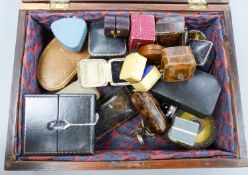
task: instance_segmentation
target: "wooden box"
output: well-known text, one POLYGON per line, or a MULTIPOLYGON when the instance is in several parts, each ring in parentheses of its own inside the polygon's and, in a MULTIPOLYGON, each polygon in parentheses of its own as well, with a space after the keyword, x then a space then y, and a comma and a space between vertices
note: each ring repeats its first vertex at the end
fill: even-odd
MULTIPOLYGON (((244 135, 239 83, 231 18, 231 14, 228 0, 123 0, 119 1, 113 0, 73 0, 65 2, 58 0, 23 0, 19 14, 19 19, 14 66, 8 130, 8 134, 5 159, 5 170, 80 170, 115 169, 147 169, 170 168, 184 168, 241 167, 248 166, 248 162, 244 135), (118 144, 118 148, 111 145, 103 150, 98 148, 95 156, 83 157, 78 156, 68 157, 55 157, 49 156, 41 157, 37 156, 33 157, 23 157, 21 153, 22 147, 22 141, 21 136, 23 123, 22 118, 23 94, 39 94, 40 90, 37 83, 35 67, 37 63, 37 58, 44 47, 52 38, 49 23, 53 20, 63 16, 80 16, 89 21, 102 17, 110 11, 121 13, 135 12, 146 13, 146 12, 153 13, 158 17, 173 14, 170 12, 180 13, 186 16, 186 21, 192 29, 201 29, 212 34, 207 36, 214 40, 217 39, 214 43, 217 55, 214 66, 213 73, 223 84, 223 91, 217 104, 214 116, 217 122, 218 129, 217 140, 214 145, 206 150, 187 150, 179 148, 173 144, 167 143, 166 138, 161 142, 160 146, 152 144, 147 146, 146 149, 139 148, 135 150, 134 142, 135 138, 127 147, 124 143, 118 144), (208 20, 221 27, 217 29, 211 28, 211 23, 206 22, 208 20)), ((121 135, 121 138, 127 139, 127 135, 121 135)), ((133 118, 135 123, 141 120, 133 118)))

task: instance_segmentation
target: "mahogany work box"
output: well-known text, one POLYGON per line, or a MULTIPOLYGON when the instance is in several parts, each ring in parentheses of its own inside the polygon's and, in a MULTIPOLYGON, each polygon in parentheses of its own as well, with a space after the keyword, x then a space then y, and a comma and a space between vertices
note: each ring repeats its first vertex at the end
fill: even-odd
POLYGON ((112 0, 23 0, 19 14, 19 19, 13 73, 12 87, 7 142, 5 160, 5 170, 89 170, 112 169, 150 169, 173 168, 210 168, 241 167, 248 166, 247 154, 244 133, 244 126, 241 105, 240 91, 231 17, 231 13, 229 5, 229 0, 122 0, 120 1, 112 0), (210 57, 216 57, 212 67, 212 73, 222 85, 222 90, 213 114, 217 125, 217 137, 213 145, 207 149, 195 150, 189 150, 169 142, 167 136, 148 140, 146 145, 140 145, 135 138, 131 137, 127 134, 127 129, 135 128, 141 120, 136 117, 129 122, 122 125, 113 132, 100 144, 95 144, 95 155, 51 156, 29 156, 23 154, 23 131, 24 95, 33 94, 42 94, 43 92, 37 82, 36 71, 37 61, 42 51, 45 47, 53 38, 50 26, 52 22, 63 17, 78 17, 83 19, 89 23, 101 18, 108 14, 131 14, 135 12, 153 15, 157 19, 178 13, 184 16, 186 25, 189 30, 199 30, 204 31, 208 40, 213 41, 214 53, 210 53, 210 57))

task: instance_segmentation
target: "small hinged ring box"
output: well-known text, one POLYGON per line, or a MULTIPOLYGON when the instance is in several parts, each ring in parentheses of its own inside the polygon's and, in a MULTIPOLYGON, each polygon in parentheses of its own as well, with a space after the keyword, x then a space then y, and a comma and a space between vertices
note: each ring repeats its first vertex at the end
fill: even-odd
POLYGON ((196 67, 196 62, 192 50, 189 46, 175 46, 177 47, 172 47, 164 48, 162 51, 162 55, 161 68, 163 72, 163 76, 162 77, 163 81, 168 82, 175 82, 189 80, 194 74, 196 67))
POLYGON ((128 41, 128 48, 130 52, 134 52, 138 50, 139 48, 140 47, 145 45, 152 44, 155 42, 155 17, 152 15, 143 14, 139 13, 135 13, 131 14, 131 26, 130 33, 128 41))
POLYGON ((124 58, 115 58, 108 61, 107 61, 103 59, 89 59, 84 61, 80 61, 78 64, 77 70, 78 76, 79 81, 82 87, 98 87, 105 86, 109 83, 114 86, 119 86, 130 85, 130 83, 120 79, 119 78, 120 73, 122 65, 124 61, 124 58))
POLYGON ((126 57, 123 64, 120 75, 120 79, 128 81, 132 83, 139 82, 142 78, 143 73, 146 65, 147 60, 148 59, 137 53, 133 53, 126 56, 126 57))
POLYGON ((168 135, 169 139, 175 142, 177 142, 182 143, 187 145, 192 146, 196 143, 195 142, 199 127, 199 124, 195 122, 190 121, 177 117, 175 117, 174 122, 170 130, 169 131, 168 135))
POLYGON ((144 70, 144 71, 141 81, 140 81, 136 83, 132 83, 132 85, 135 89, 137 91, 149 91, 159 79, 161 76, 161 75, 159 71, 156 66, 146 66, 144 70))

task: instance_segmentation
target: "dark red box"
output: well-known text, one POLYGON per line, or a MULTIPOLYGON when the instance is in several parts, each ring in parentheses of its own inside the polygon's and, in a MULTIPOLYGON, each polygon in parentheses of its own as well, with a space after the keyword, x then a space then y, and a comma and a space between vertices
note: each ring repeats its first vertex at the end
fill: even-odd
POLYGON ((149 15, 136 13, 131 15, 131 29, 128 43, 128 47, 130 52, 135 51, 140 47, 144 45, 150 44, 154 43, 155 39, 155 19, 153 15, 149 15))

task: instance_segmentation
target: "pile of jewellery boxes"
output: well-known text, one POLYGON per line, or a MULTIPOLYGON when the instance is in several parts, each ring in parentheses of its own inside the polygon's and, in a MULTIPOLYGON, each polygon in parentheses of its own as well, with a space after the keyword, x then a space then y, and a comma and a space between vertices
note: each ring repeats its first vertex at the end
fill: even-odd
MULTIPOLYGON (((203 159, 202 166, 207 158, 210 162, 208 166, 214 166, 214 158, 232 160, 236 158, 239 145, 237 138, 237 134, 233 101, 233 91, 231 84, 228 59, 229 55, 226 50, 225 29, 223 14, 216 12, 181 13, 134 11, 83 11, 73 12, 28 11, 25 16, 25 33, 24 48, 20 66, 20 79, 17 99, 18 103, 15 119, 15 134, 11 150, 13 159, 24 164, 15 169, 29 169, 23 165, 27 162, 50 162, 49 167, 54 162, 65 164, 71 162, 90 163, 91 168, 85 165, 87 169, 99 169, 101 163, 112 162, 112 168, 120 168, 119 163, 124 161, 124 167, 131 161, 143 162, 147 160, 151 161, 151 167, 158 168, 153 162, 179 159, 184 160, 194 159, 198 161, 203 159)), ((6 164, 7 169, 14 169, 12 164, 6 164)), ((145 164, 137 168, 146 168, 150 165, 145 164)), ((103 169, 109 168, 107 164, 103 169)), ((164 163, 161 167, 167 167, 164 163)), ((135 164, 130 167, 135 168, 135 164)))

